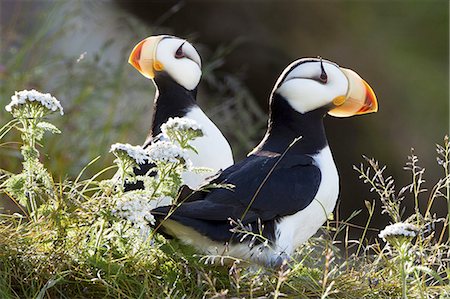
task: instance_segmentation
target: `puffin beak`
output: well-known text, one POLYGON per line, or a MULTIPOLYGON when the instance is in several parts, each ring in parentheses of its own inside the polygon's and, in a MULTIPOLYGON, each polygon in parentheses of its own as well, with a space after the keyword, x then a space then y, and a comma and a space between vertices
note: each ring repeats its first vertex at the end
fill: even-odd
POLYGON ((156 60, 156 50, 159 43, 162 40, 163 36, 153 36, 145 39, 138 43, 133 49, 129 57, 128 62, 140 72, 144 76, 150 79, 154 79, 156 71, 160 71, 164 69, 163 64, 156 60))
POLYGON ((367 82, 362 79, 359 75, 350 69, 340 68, 347 78, 348 80, 348 89, 346 95, 336 97, 333 101, 334 108, 333 108, 327 113, 336 117, 347 117, 355 115, 365 114, 378 111, 378 103, 374 92, 367 82))

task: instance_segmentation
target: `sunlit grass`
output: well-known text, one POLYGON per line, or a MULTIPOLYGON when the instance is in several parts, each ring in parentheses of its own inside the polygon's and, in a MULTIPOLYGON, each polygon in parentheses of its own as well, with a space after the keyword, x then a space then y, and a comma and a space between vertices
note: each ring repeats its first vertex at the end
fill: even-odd
MULTIPOLYGON (((168 297, 173 298, 233 297, 256 298, 261 297, 280 298, 284 296, 302 298, 443 298, 450 296, 449 240, 443 236, 448 229, 449 217, 440 219, 430 212, 436 201, 448 201, 450 148, 447 136, 443 144, 437 147, 438 163, 443 169, 443 176, 430 191, 423 188, 425 172, 419 165, 418 157, 412 152, 404 168, 411 173, 412 180, 410 184, 397 191, 393 177, 385 176, 385 168, 373 159, 366 158, 366 163, 354 168, 378 197, 378 201, 365 203, 370 215, 359 240, 349 240, 347 236, 343 245, 338 240, 339 234, 347 234, 354 214, 348 219, 331 221, 323 228, 321 236, 313 238, 299 248, 295 255, 280 269, 266 268, 227 256, 227 263, 222 265, 223 256, 203 256, 174 240, 169 241, 157 233, 143 229, 152 219, 131 217, 119 212, 122 203, 137 200, 150 203, 157 198, 168 196, 174 198, 181 183, 180 175, 188 163, 181 153, 169 159, 159 153, 152 156, 160 177, 141 177, 147 190, 126 192, 121 187, 124 181, 134 179, 131 169, 138 159, 147 159, 140 149, 124 145, 116 145, 111 148, 120 170, 112 180, 99 180, 101 174, 108 171, 109 167, 92 176, 81 173, 74 180, 68 179, 61 181, 55 178, 38 159, 42 155, 35 146, 37 140, 45 144, 45 130, 58 132, 49 121, 47 110, 39 108, 38 101, 14 106, 13 115, 20 122, 7 122, 0 131, 5 136, 14 130, 22 131, 22 154, 24 162, 22 172, 15 173, 0 169, 0 192, 15 203, 20 213, 0 215, 0 295, 4 298, 53 298, 96 297, 133 298, 168 297), (386 228, 383 236, 387 242, 378 238, 371 242, 365 238, 374 209, 379 203, 393 223, 407 223, 414 228, 414 233, 386 228), (404 201, 413 201, 416 209, 410 216, 402 214, 404 201), (423 211, 418 208, 420 200, 427 200, 427 208, 423 211), (38 114, 30 112, 43 110, 38 114)), ((169 132, 174 144, 191 151, 188 140, 200 136, 198 131, 169 132)))

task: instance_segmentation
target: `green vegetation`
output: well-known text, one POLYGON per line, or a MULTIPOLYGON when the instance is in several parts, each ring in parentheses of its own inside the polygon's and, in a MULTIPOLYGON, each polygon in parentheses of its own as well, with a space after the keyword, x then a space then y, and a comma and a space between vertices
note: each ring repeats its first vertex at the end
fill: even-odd
MULTIPOLYGON (((299 248, 291 263, 282 269, 255 268, 238 259, 221 266, 220 257, 203 256, 175 240, 167 240, 150 229, 151 216, 139 213, 138 222, 121 208, 155 204, 150 198, 165 202, 172 199, 179 183, 176 167, 185 167, 182 161, 172 170, 166 172, 168 178, 159 187, 157 181, 149 180, 145 184, 158 192, 124 192, 118 187, 133 163, 121 152, 106 153, 113 142, 140 143, 150 124, 149 113, 154 91, 152 84, 137 75, 131 76, 126 61, 130 45, 154 32, 180 33, 174 29, 147 27, 126 13, 117 13, 108 25, 98 19, 109 3, 96 10, 97 1, 65 1, 58 2, 7 1, 1 4, 8 24, 2 27, 0 78, 0 205, 5 207, 0 216, 0 298, 256 298, 260 297, 323 298, 432 298, 450 298, 449 145, 447 137, 437 148, 439 165, 443 167, 440 179, 425 191, 423 183, 426 174, 412 151, 406 166, 412 182, 404 188, 394 188, 394 181, 376 160, 368 159, 355 169, 378 199, 366 202, 367 211, 356 211, 347 219, 339 219, 339 208, 318 235, 299 248), (50 90, 64 105, 65 117, 49 115, 13 116, 5 108, 14 90, 27 89, 50 90), (383 228, 374 225, 378 207, 395 223, 414 225, 415 237, 391 234, 383 239, 370 237, 383 228), (92 35, 101 45, 93 48, 72 36, 86 19, 96 20, 101 28, 111 26, 114 38, 86 30, 81 36, 92 35), (353 224, 358 214, 368 214, 366 224, 359 228, 353 224), (75 44, 83 44, 83 49, 75 54, 65 51, 75 44), (13 2, 22 4, 10 13, 3 5, 13 2), (77 40, 62 50, 61 41, 77 40), (415 206, 413 212, 404 214, 407 206, 415 206), (443 202, 448 209, 445 217, 442 212, 443 202), (39 10, 33 3, 44 5, 39 10), (120 52, 108 57, 113 50, 120 52), (129 205, 132 200, 140 205, 129 205)), ((242 156, 261 138, 267 118, 242 80, 251 78, 261 88, 268 74, 281 69, 291 59, 306 55, 323 55, 346 65, 356 65, 377 82, 377 93, 384 94, 383 116, 373 120, 368 134, 377 138, 366 139, 355 129, 355 139, 361 139, 392 166, 400 160, 397 154, 406 143, 429 149, 447 116, 447 54, 448 29, 443 20, 448 18, 448 10, 422 3, 384 3, 337 3, 329 10, 330 3, 298 2, 283 6, 276 2, 260 5, 267 15, 252 9, 266 25, 262 38, 271 50, 264 56, 258 56, 265 49, 259 44, 248 53, 249 65, 232 66, 233 74, 220 67, 234 61, 227 57, 236 45, 231 38, 223 38, 230 43, 211 49, 195 41, 206 41, 208 34, 200 33, 183 19, 177 21, 193 35, 189 37, 204 56, 202 86, 199 96, 202 106, 230 139, 236 157, 242 156), (284 54, 286 50, 289 54, 268 70, 265 62, 284 54), (273 18, 275 10, 270 7, 288 11, 279 18, 273 18), (417 122, 418 115, 437 121, 417 122), (404 32, 415 32, 414 38, 404 32)), ((353 153, 345 143, 343 154, 354 157, 362 145, 355 143, 353 153)), ((364 196, 354 192, 345 201, 364 202, 364 196)), ((429 153, 420 160, 431 167, 434 154, 429 153)), ((231 31, 236 43, 242 38, 242 32, 231 31)), ((204 27, 216 33, 222 29, 212 25, 204 27)), ((342 135, 331 135, 338 147, 342 135)), ((434 169, 429 167, 427 176, 435 178, 434 169)), ((243 18, 242 25, 251 22, 251 18, 243 18)), ((394 166, 390 173, 400 173, 394 166)))
POLYGON ((21 92, 15 95, 17 101, 9 108, 14 118, 0 129, 2 138, 13 130, 20 131, 23 162, 22 171, 17 174, 0 169, 0 192, 15 202, 21 213, 2 214, 0 220, 0 297, 5 298, 193 298, 261 297, 278 298, 285 296, 299 298, 448 298, 450 292, 449 239, 443 238, 449 227, 449 212, 446 219, 436 218, 431 212, 434 202, 445 200, 450 207, 449 189, 450 145, 447 136, 443 145, 437 145, 438 162, 443 168, 443 176, 429 192, 423 188, 425 170, 419 166, 418 157, 411 153, 405 168, 413 176, 410 184, 396 192, 393 178, 384 174, 385 169, 373 159, 366 159, 366 164, 355 167, 363 181, 378 195, 379 201, 365 202, 370 216, 359 240, 352 240, 347 237, 351 219, 329 221, 323 229, 321 236, 313 238, 300 247, 290 263, 279 269, 265 269, 230 257, 223 266, 221 257, 200 255, 174 240, 169 241, 151 229, 152 218, 148 211, 158 200, 169 204, 181 183, 180 173, 190 167, 184 152, 192 150, 188 141, 202 135, 194 123, 187 127, 181 120, 173 120, 164 127, 171 140, 147 153, 137 147, 121 144, 112 145, 111 151, 116 157, 117 173, 110 181, 97 178, 112 167, 107 168, 92 176, 84 176, 84 170, 73 180, 56 181, 40 161, 36 144, 43 139, 45 131, 59 133, 58 129, 49 122, 49 114, 60 109, 58 101, 47 94, 21 92), (147 159, 155 163, 155 169, 160 175, 152 178, 142 177, 147 190, 124 192, 121 187, 123 181, 136 179, 130 170, 141 159, 147 159), (380 235, 386 242, 379 239, 371 242, 365 238, 374 210, 378 203, 395 224, 384 229, 380 235), (415 201, 415 212, 408 217, 402 214, 403 203, 409 200, 415 201), (424 212, 418 208, 420 200, 427 200, 427 208, 424 212), (342 234, 346 236, 342 245, 338 240, 342 234))

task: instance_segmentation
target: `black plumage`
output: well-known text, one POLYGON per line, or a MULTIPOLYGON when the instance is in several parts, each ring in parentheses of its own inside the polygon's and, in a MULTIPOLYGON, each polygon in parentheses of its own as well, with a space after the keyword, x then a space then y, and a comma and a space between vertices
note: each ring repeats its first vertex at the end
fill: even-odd
POLYGON ((155 208, 152 212, 164 231, 165 217, 192 228, 212 240, 224 242, 237 240, 239 236, 233 234, 229 219, 240 220, 243 225, 250 225, 255 232, 260 229, 259 222, 264 226, 263 235, 273 241, 275 223, 279 218, 293 214, 307 207, 313 200, 318 190, 321 180, 321 174, 319 169, 314 163, 312 156, 327 145, 323 124, 323 116, 327 109, 319 109, 303 114, 294 111, 282 96, 275 94, 272 100, 270 121, 266 137, 259 147, 248 157, 242 161, 228 168, 209 181, 210 184, 230 184, 236 186, 230 190, 226 188, 216 188, 203 191, 182 192, 177 200, 178 206, 170 206, 155 208), (291 145, 298 136, 302 136, 301 140, 291 145))
MULTIPOLYGON (((193 90, 188 90, 176 82, 165 72, 160 72, 154 79, 157 90, 156 97, 154 101, 153 110, 152 123, 150 131, 143 146, 145 148, 152 144, 157 136, 161 133, 161 125, 168 121, 169 118, 185 116, 187 112, 195 106, 197 106, 196 102, 197 88, 193 90)), ((155 165, 151 163, 139 164, 139 168, 134 168, 134 174, 142 176, 147 174, 152 175, 148 173, 155 165)), ((143 181, 138 181, 134 183, 125 182, 124 187, 125 191, 144 189, 143 181)))
POLYGON ((154 101, 152 123, 150 134, 146 140, 149 140, 161 133, 161 125, 165 123, 170 117, 183 117, 192 107, 197 106, 196 100, 197 88, 192 90, 188 90, 179 84, 164 71, 157 74, 153 80, 154 80, 157 90, 157 96, 154 101))

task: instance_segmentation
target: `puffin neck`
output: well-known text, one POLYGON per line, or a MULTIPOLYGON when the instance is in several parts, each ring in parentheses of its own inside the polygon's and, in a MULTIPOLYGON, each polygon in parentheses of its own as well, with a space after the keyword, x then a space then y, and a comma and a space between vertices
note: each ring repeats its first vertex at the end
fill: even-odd
POLYGON ((301 136, 302 138, 289 149, 289 153, 294 154, 316 154, 322 149, 327 146, 327 141, 323 121, 324 116, 328 110, 325 108, 321 108, 302 114, 293 109, 284 97, 278 94, 274 94, 271 100, 270 115, 267 133, 261 144, 258 148, 259 150, 282 153, 287 149, 294 139, 301 136))
POLYGON ((153 109, 153 118, 151 131, 149 137, 157 136, 161 131, 160 127, 164 123, 171 117, 183 117, 193 106, 197 106, 196 100, 197 88, 193 90, 188 90, 173 80, 170 76, 165 73, 161 73, 153 79, 157 90, 156 92, 153 109))

